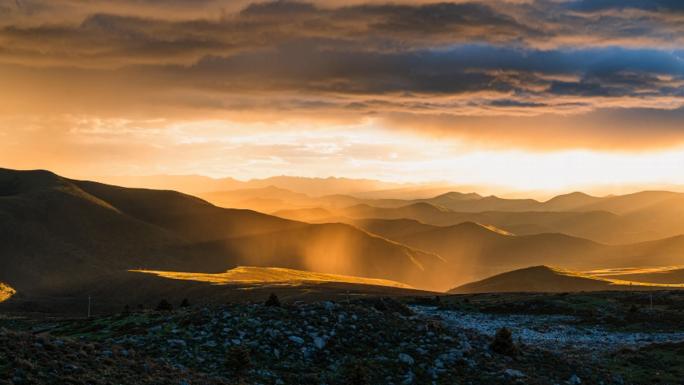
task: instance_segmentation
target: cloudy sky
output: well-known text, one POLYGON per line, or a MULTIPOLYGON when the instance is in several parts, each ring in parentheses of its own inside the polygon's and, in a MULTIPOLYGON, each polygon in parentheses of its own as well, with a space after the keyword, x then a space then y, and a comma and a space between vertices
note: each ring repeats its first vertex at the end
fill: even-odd
POLYGON ((445 181, 462 184, 495 184, 521 189, 564 189, 599 184, 684 184, 684 3, 680 0, 586 0, 432 1, 318 0, 309 1, 183 0, 0 0, 0 167, 45 168, 80 178, 108 175, 193 174, 247 178, 283 175, 364 177, 406 182, 445 181))

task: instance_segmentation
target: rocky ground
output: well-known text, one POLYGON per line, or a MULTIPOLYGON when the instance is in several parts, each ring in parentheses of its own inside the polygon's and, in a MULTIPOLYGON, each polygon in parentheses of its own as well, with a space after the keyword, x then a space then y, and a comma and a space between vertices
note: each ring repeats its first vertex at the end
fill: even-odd
POLYGON ((549 295, 456 296, 394 300, 386 298, 282 304, 238 304, 173 310, 130 312, 91 319, 32 320, 12 318, 0 319, 0 384, 235 384, 643 384, 648 383, 681 384, 684 372, 684 315, 678 294, 658 294, 653 306, 649 294, 629 293, 621 297, 613 294, 549 295), (502 328, 509 329, 513 334, 508 338, 502 328))

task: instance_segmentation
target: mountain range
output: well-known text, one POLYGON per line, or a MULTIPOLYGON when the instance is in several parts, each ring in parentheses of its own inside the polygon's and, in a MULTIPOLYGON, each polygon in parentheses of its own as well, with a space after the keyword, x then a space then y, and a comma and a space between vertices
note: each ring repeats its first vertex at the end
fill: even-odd
POLYGON ((86 288, 107 286, 111 295, 135 290, 129 270, 138 269, 219 273, 241 265, 290 268, 336 274, 396 280, 418 288, 441 289, 450 282, 442 258, 432 253, 420 251, 366 232, 348 224, 311 224, 289 220, 249 210, 219 208, 201 199, 173 191, 127 188, 64 178, 47 171, 18 171, 2 169, 0 176, 0 279, 23 296, 68 296, 83 292, 86 288))
POLYGON ((277 177, 243 182, 232 179, 216 179, 194 176, 161 177, 122 178, 126 185, 141 185, 190 192, 218 206, 254 210, 299 221, 312 222, 349 222, 349 219, 415 219, 427 224, 446 226, 469 221, 490 225, 515 234, 522 235, 558 232, 607 244, 620 244, 655 240, 674 236, 684 233, 684 222, 679 219, 684 212, 684 194, 666 191, 644 191, 630 194, 599 197, 577 192, 556 196, 547 200, 501 198, 493 195, 484 196, 476 193, 444 192, 431 197, 417 196, 443 191, 443 187, 428 189, 374 181, 339 178, 313 178, 277 177))
MULTIPOLYGON (((562 195, 543 202, 530 199, 507 199, 473 193, 448 193, 421 199, 370 198, 341 194, 317 196, 273 186, 213 192, 204 198, 243 203, 236 206, 266 205, 276 211, 265 213, 243 208, 220 207, 204 199, 171 190, 124 187, 66 178, 44 170, 23 171, 0 169, 0 277, 4 299, 68 298, 91 292, 104 299, 127 297, 146 302, 170 292, 191 292, 203 297, 214 297, 227 290, 211 284, 211 278, 244 285, 235 273, 247 268, 257 276, 270 276, 262 269, 278 269, 281 278, 306 291, 311 284, 325 281, 326 276, 340 290, 360 290, 372 286, 442 291, 511 271, 545 265, 576 271, 600 270, 608 273, 591 275, 576 287, 598 287, 616 281, 673 284, 681 282, 681 272, 674 268, 664 272, 626 269, 649 266, 660 269, 684 264, 684 223, 679 219, 684 206, 683 194, 653 191, 620 196, 595 197, 580 193, 562 195), (152 271, 156 274, 141 274, 134 271, 152 271)), ((472 290, 499 289, 489 281, 472 290)), ((545 288, 532 285, 527 289, 545 288)))
MULTIPOLYGON (((684 213, 684 193, 646 191, 622 196, 594 197, 579 193, 558 196, 545 202, 530 200, 512 200, 494 197, 481 197, 476 194, 448 193, 431 199, 411 200, 385 199, 368 200, 347 196, 332 196, 287 202, 283 199, 280 208, 271 214, 304 221, 319 222, 349 221, 359 219, 414 219, 426 224, 441 226, 449 226, 469 221, 493 226, 517 235, 526 235, 557 232, 609 244, 620 244, 655 240, 684 234, 684 222, 679 219, 684 213)), ((220 205, 230 202, 215 202, 220 205)))

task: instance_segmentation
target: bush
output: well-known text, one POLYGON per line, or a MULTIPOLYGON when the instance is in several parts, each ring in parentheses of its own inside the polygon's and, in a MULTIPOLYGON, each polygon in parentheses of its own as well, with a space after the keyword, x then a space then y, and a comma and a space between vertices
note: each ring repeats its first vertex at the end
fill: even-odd
POLYGON ((278 297, 275 293, 271 293, 269 297, 265 303, 266 306, 280 307, 281 305, 280 301, 278 297))
POLYGON ((162 299, 159 303, 156 308, 157 311, 171 311, 173 310, 173 306, 167 301, 168 300, 162 299))
POLYGON ((518 350, 513 341, 511 332, 508 328, 504 328, 498 329, 495 335, 493 341, 490 345, 491 350, 497 353, 510 356, 514 356, 518 354, 518 350))
POLYGON ((344 383, 347 385, 370 385, 367 367, 363 363, 359 362, 354 362, 347 367, 344 373, 345 379, 344 383))
POLYGON ((244 378, 248 372, 252 367, 252 363, 249 349, 241 346, 234 346, 229 349, 226 354, 225 364, 226 368, 229 372, 240 380, 244 378))
POLYGON ((186 308, 190 307, 190 304, 188 299, 186 298, 184 299, 183 299, 180 305, 181 308, 186 308))

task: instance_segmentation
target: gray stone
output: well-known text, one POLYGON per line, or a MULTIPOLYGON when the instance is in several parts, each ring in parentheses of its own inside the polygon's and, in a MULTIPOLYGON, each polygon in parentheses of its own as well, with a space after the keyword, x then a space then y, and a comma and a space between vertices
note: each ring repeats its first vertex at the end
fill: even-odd
POLYGON ((509 378, 523 378, 527 376, 522 372, 518 370, 509 368, 504 371, 505 376, 509 378))
POLYGON ((293 342, 299 344, 303 344, 304 342, 304 340, 300 337, 296 336, 292 335, 294 336, 289 336, 288 339, 293 342))
POLYGON ((399 360, 403 363, 407 364, 408 365, 412 365, 416 362, 415 361, 410 355, 404 353, 400 353, 399 356, 399 360))

